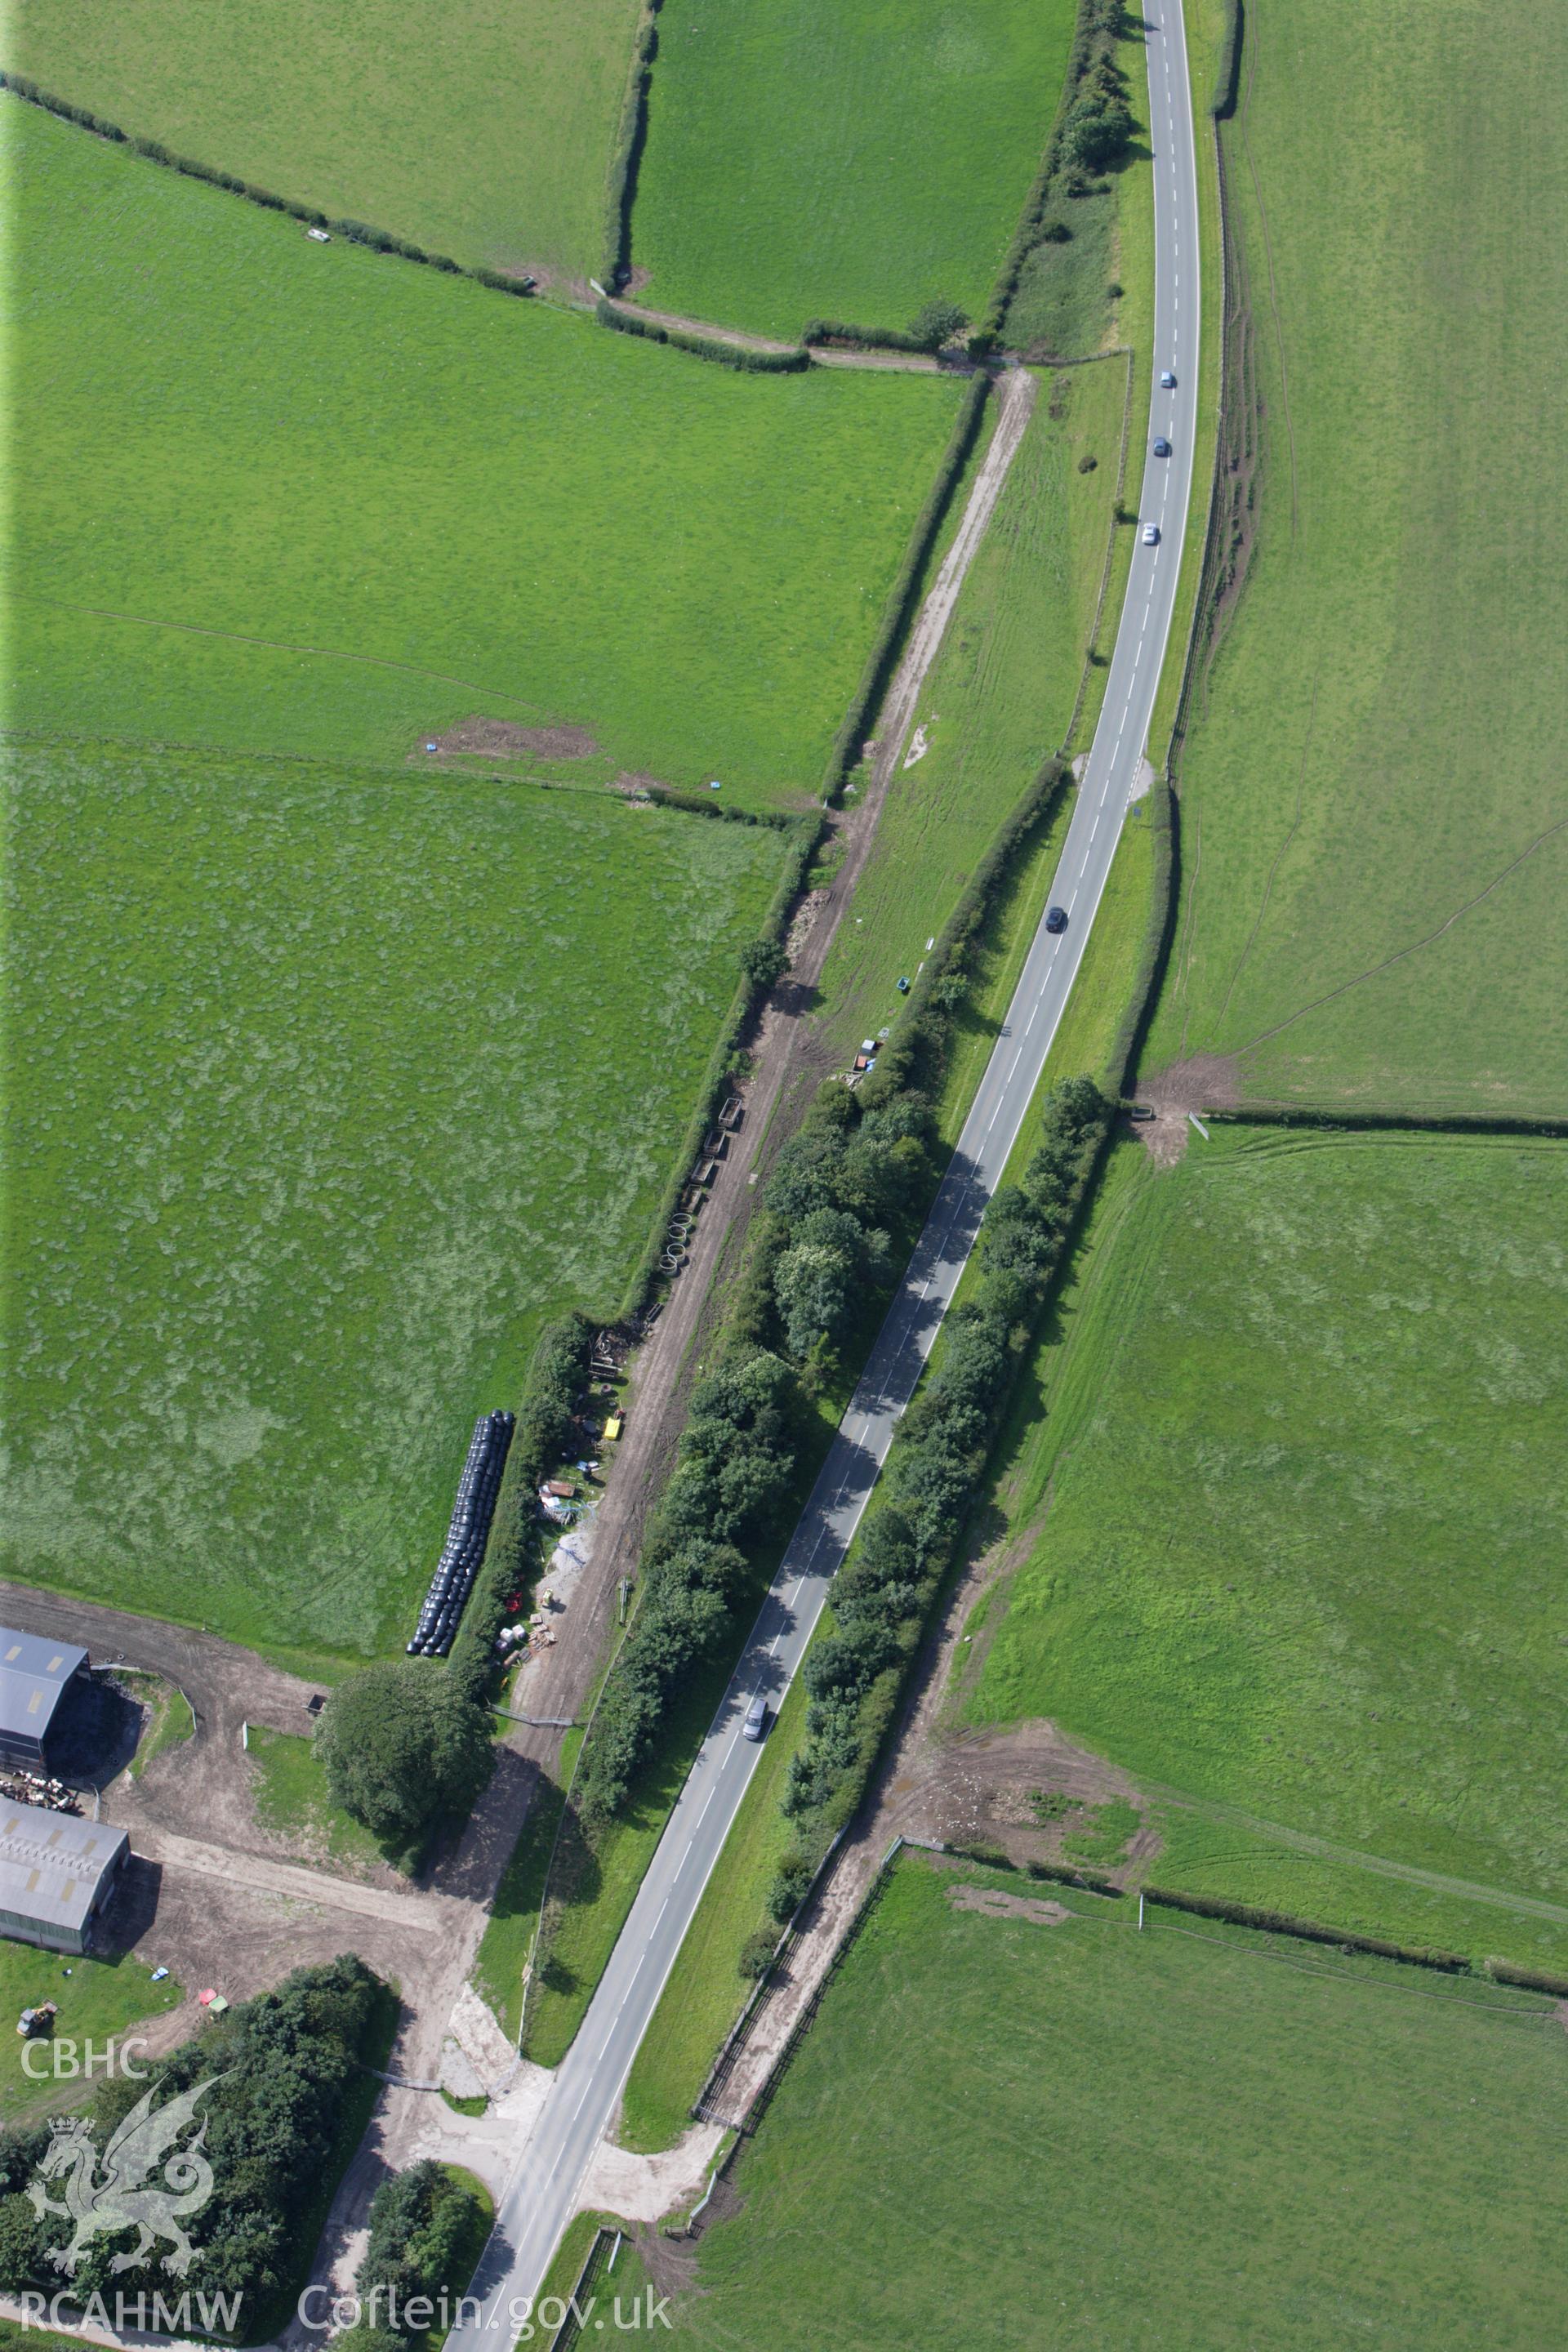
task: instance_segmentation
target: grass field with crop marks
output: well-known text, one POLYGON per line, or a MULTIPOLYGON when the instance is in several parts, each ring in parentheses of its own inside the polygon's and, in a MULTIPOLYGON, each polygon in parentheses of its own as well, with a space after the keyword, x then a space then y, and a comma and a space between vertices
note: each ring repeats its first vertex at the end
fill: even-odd
MULTIPOLYGON (((1046 1335, 1027 1431, 1003 1490, 1014 1528, 1034 1538, 964 1713, 973 1723, 1045 1715, 1150 1786, 1257 1829, 1265 1849, 1301 1842, 1558 1906, 1568 1906, 1568 1619, 1556 1567, 1563 1553, 1568 1229, 1563 1145, 1513 1139, 1298 1135, 1220 1126, 1163 1175, 1129 1146, 1113 1163, 1107 1216, 1063 1346, 1046 1335)), ((1484 1950, 1527 1958, 1502 1908, 1484 1950)))
POLYGON ((10 353, 12 399, 27 422, 13 504, 14 616, 5 682, 11 725, 87 735, 390 763, 468 716, 587 730, 614 766, 693 786, 716 777, 739 800, 799 803, 816 789, 952 425, 959 387, 951 380, 824 370, 792 378, 748 377, 341 242, 310 246, 296 227, 7 100, 0 100, 0 162, 18 189, 10 353))
POLYGON ((1047 374, 984 539, 966 576, 944 640, 921 692, 910 740, 889 785, 871 858, 825 968, 820 993, 835 1046, 847 1053, 898 1013, 900 975, 912 976, 998 828, 1067 734, 1083 672, 1113 520, 1126 382, 1121 362, 1047 374), (917 734, 928 748, 910 764, 917 734))
POLYGON ((667 0, 652 82, 647 138, 633 219, 633 261, 651 276, 641 298, 662 307, 786 338, 815 316, 900 330, 927 299, 950 299, 978 319, 1037 172, 1058 101, 1076 16, 1069 0, 781 0, 773 8, 712 6, 708 0, 667 0))
POLYGON ((56 93, 169 149, 329 213, 360 219, 463 262, 518 274, 543 269, 583 279, 601 264, 608 165, 618 128, 638 9, 636 0, 575 0, 569 9, 541 1, 361 0, 334 11, 288 0, 118 0, 111 9, 79 8, 69 0, 27 0, 7 12, 0 60, 56 93))
POLYGON ((1568 494, 1562 467, 1542 460, 1542 421, 1558 409, 1568 333, 1568 247, 1557 229, 1568 166, 1568 63, 1520 5, 1426 11, 1405 0, 1363 21, 1351 61, 1331 0, 1248 0, 1239 115, 1225 137, 1264 414, 1252 571, 1199 696, 1183 765, 1183 919, 1150 1053, 1151 1066, 1198 1053, 1234 1057, 1241 1098, 1470 1115, 1562 1113, 1568 1105, 1568 967, 1561 910, 1568 884, 1568 707, 1562 689, 1568 494))
POLYGON ((6 1573, 221 1631, 263 1649, 350 1660, 400 1642, 438 1550, 475 1412, 514 1401, 542 1322, 571 1304, 613 1313, 638 1257, 737 979, 736 950, 755 934, 780 873, 781 835, 563 792, 301 766, 31 747, 9 754, 5 1303, 11 1347, 6 1573))
POLYGON ((700 2239, 694 2291, 676 2301, 674 2342, 731 2352, 816 2352, 821 2345, 1046 2347, 1060 2352, 1200 2345, 1205 2352, 1279 2352, 1357 2342, 1388 2352, 1531 2352, 1556 2335, 1561 2300, 1560 2208, 1568 2186, 1568 2142, 1561 2125, 1568 2049, 1552 2001, 1156 1912, 1139 1934, 1136 1906, 906 1856, 831 1987, 759 2130, 729 2175, 740 2209, 700 2239), (1060 1907, 1058 1922, 960 1909, 952 1896, 970 1892, 1060 1907))

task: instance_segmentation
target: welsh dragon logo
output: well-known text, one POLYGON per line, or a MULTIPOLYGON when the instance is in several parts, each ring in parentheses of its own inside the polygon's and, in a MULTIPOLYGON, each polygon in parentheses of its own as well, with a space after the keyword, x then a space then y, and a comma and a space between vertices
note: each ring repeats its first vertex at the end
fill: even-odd
POLYGON ((201 2116, 194 2137, 178 2146, 181 2133, 197 2121, 197 2104, 224 2076, 207 2078, 154 2111, 151 2088, 121 2121, 103 2152, 101 2175, 89 2120, 83 2117, 56 2119, 51 2143, 26 2193, 40 2219, 51 2213, 71 2221, 75 2229, 68 2244, 47 2250, 55 2268, 72 2274, 95 2236, 133 2227, 140 2233, 134 2249, 112 2257, 110 2268, 118 2273, 143 2261, 159 2239, 173 2242, 161 2267, 178 2277, 185 2274, 195 2252, 182 2221, 202 2210, 213 2189, 215 2175, 203 2151, 208 2118, 201 2116), (49 2198, 42 2183, 66 2176, 64 2202, 49 2198), (163 2185, 147 2185, 161 2166, 163 2185))

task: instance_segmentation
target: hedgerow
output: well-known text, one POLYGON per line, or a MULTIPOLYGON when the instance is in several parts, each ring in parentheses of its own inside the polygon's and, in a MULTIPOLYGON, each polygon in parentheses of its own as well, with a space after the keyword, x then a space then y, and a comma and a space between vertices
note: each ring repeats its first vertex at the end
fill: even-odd
POLYGON ((850 348, 885 349, 912 353, 924 352, 929 347, 910 331, 891 329, 868 328, 815 317, 802 329, 801 342, 807 347, 839 346, 850 348))
POLYGON ((631 274, 631 224, 638 169, 647 135, 648 97, 658 40, 657 17, 662 0, 645 0, 645 11, 636 41, 616 145, 610 167, 604 268, 605 283, 612 295, 622 291, 631 274))
POLYGON ((1411 1948, 1221 1897, 1149 1886, 1142 1890, 1148 1904, 1360 1952, 1416 1965, 1449 1974, 1472 1974, 1471 1963, 1465 1956, 1433 1948, 1411 1948))
POLYGON ((595 308, 599 322, 616 331, 663 343, 742 373, 796 373, 811 366, 810 352, 802 345, 783 352, 753 349, 641 317, 601 297, 595 308))
POLYGON ((390 233, 351 218, 331 218, 322 211, 241 179, 226 172, 171 150, 161 141, 132 135, 114 123, 47 91, 26 76, 0 72, 0 88, 112 143, 122 144, 144 159, 238 196, 264 209, 278 212, 354 243, 450 274, 463 276, 493 289, 525 298, 532 288, 487 268, 463 266, 448 256, 432 253, 390 233))
MULTIPOLYGON (((644 1304, 655 1278, 671 1214, 690 1177, 691 1165, 731 1090, 738 1054, 768 991, 742 970, 742 982, 731 1014, 715 1045, 674 1171, 650 1227, 650 1238, 627 1288, 622 1315, 632 1315, 644 1304)), ((802 817, 728 810, 664 787, 653 787, 650 794, 664 803, 699 809, 710 817, 735 822, 764 824, 792 834, 792 841, 758 939, 782 944, 805 877, 821 840, 825 821, 819 814, 802 817)))
POLYGON ((966 388, 950 441, 925 503, 915 524, 902 566, 891 589, 881 626, 858 687, 830 751, 824 775, 822 796, 825 805, 838 797, 859 755, 870 719, 889 682, 896 653, 909 620, 925 564, 954 487, 977 438, 989 385, 988 377, 979 373, 966 388))
POLYGON ((1244 33, 1244 0, 1224 0, 1224 21, 1217 58, 1215 88, 1210 111, 1216 120, 1226 119, 1234 113, 1237 101, 1244 33))

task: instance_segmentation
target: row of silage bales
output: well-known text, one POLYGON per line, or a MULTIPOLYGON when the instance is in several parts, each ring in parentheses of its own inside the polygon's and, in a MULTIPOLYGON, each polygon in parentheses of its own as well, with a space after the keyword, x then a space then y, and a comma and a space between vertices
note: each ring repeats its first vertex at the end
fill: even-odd
POLYGON ((447 1536, 420 1612, 415 1636, 406 1645, 408 1655, 444 1655, 448 1652, 483 1558, 515 1421, 512 1413, 498 1410, 477 1419, 457 1494, 447 1536))

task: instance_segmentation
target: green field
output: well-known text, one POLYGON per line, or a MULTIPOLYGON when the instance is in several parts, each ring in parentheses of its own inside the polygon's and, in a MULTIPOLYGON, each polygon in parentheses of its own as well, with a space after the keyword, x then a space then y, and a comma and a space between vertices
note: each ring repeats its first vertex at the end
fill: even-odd
MULTIPOLYGON (((1179 1842, 1191 1861, 1209 1832, 1230 1862, 1297 1849, 1315 1892, 1288 1906, 1345 1925, 1376 1925, 1378 1885, 1363 1880, 1349 1919, 1315 1862, 1387 1866, 1436 1895, 1497 1889, 1504 1903, 1444 1925, 1401 1910, 1405 1937, 1536 1959, 1545 1933, 1561 1959, 1568 1917, 1568 1627, 1557 1572, 1565 1538, 1563 1307, 1568 1274, 1563 1147, 1510 1139, 1309 1135, 1218 1127, 1164 1175, 1129 1145, 1114 1164, 1088 1277, 1041 1348, 1004 1475, 1004 1500, 1026 1552, 965 1713, 972 1723, 1044 1715, 1163 1794, 1197 1806, 1179 1842)), ((1260 1900, 1226 1873, 1207 1885, 1260 1900)))
POLYGON ((1261 0, 1247 8, 1242 111, 1226 143, 1264 417, 1252 570, 1199 700, 1183 772, 1183 922, 1150 1059, 1228 1055, 1241 1097, 1478 1115, 1562 1113, 1568 1103, 1568 970, 1561 910, 1568 881, 1568 719, 1562 688, 1568 492, 1562 468, 1542 459, 1542 422, 1558 409, 1568 333, 1568 250, 1558 226, 1568 155, 1568 63, 1522 7, 1424 9, 1406 0, 1359 21, 1353 62, 1332 0, 1261 0))
POLYGON ((900 762, 889 787, 870 861, 824 971, 820 994, 835 1046, 844 1051, 895 1016, 898 978, 913 974, 999 826, 1067 736, 1082 677, 1112 529, 1126 385, 1124 367, 1113 362, 1042 376, 1034 410, 984 539, 965 579, 948 632, 920 698, 915 721, 930 747, 912 766, 900 762), (1085 456, 1097 460, 1089 473, 1078 470, 1085 456))
MULTIPOLYGON (((151 1963, 128 1955, 111 1961, 62 1955, 6 1939, 0 1941, 0 2021, 4 2021, 4 2064, 0 2068, 0 2126, 21 2116, 40 2117, 79 2102, 87 2084, 79 2076, 47 2074, 41 2082, 23 2067, 23 2054, 28 2044, 12 2031, 21 2009, 52 2000, 58 2006, 54 2038, 77 2042, 79 2063, 84 2055, 79 2045, 90 2041, 100 2053, 107 2039, 130 2035, 140 2025, 177 2006, 184 1995, 172 1978, 155 1986, 151 1979, 151 1963)), ((36 2055, 28 2062, 35 2072, 42 2071, 43 2060, 36 2055)), ((96 2080, 103 2079, 100 2058, 96 2080)))
POLYGON ((978 320, 1037 171, 1058 100, 1076 15, 1068 0, 973 0, 962 8, 952 0, 784 0, 773 7, 709 8, 702 0, 669 0, 663 11, 633 226, 634 263, 651 276, 641 298, 658 306, 788 338, 814 316, 900 329, 928 299, 952 299, 978 320))
POLYGON ((604 245, 607 176, 638 13, 637 0, 577 0, 567 9, 542 0, 356 0, 353 8, 321 9, 297 0, 119 0, 111 9, 80 8, 68 0, 24 0, 7 13, 0 63, 128 131, 331 214, 354 216, 470 265, 585 276, 599 267, 604 245))
POLYGON ((378 1865, 399 1858, 331 1800, 312 1738, 254 1724, 247 1726, 247 1750, 256 1768, 255 1798, 257 1815, 263 1827, 294 1844, 306 1859, 353 1875, 363 1875, 378 1865))
POLYGON ((759 2132, 728 2176, 742 2208, 700 2240, 695 2291, 675 2305, 673 2342, 734 2352, 963 2346, 1268 2352, 1364 2342, 1383 2352, 1532 2352, 1556 2336, 1561 2303, 1560 2208, 1568 2179, 1561 2107, 1568 2084, 1568 2048, 1551 2002, 1154 1912, 1140 1936, 1136 1909, 1003 1875, 963 1874, 1003 1898, 1059 1902, 1069 1916, 1056 1925, 956 1908, 957 1875, 905 1858, 833 1985, 759 2132))
POLYGON ((780 835, 534 787, 308 767, 29 748, 11 753, 5 1031, 9 1181, 2 1265, 11 1354, 6 1573, 215 1628, 258 1647, 353 1659, 399 1642, 435 1559, 476 1411, 515 1399, 541 1322, 570 1303, 612 1313, 637 1260, 736 982, 736 948, 755 934, 780 873, 780 835))
POLYGON ((591 778, 646 771, 686 785, 719 778, 734 798, 797 802, 815 790, 952 422, 953 382, 821 370, 790 379, 744 376, 343 243, 310 246, 294 225, 178 176, 7 99, 0 106, 0 165, 18 187, 10 347, 12 403, 27 420, 12 502, 13 572, 22 583, 5 677, 10 724, 93 736, 390 763, 475 713, 533 728, 569 721, 599 745, 591 778))

